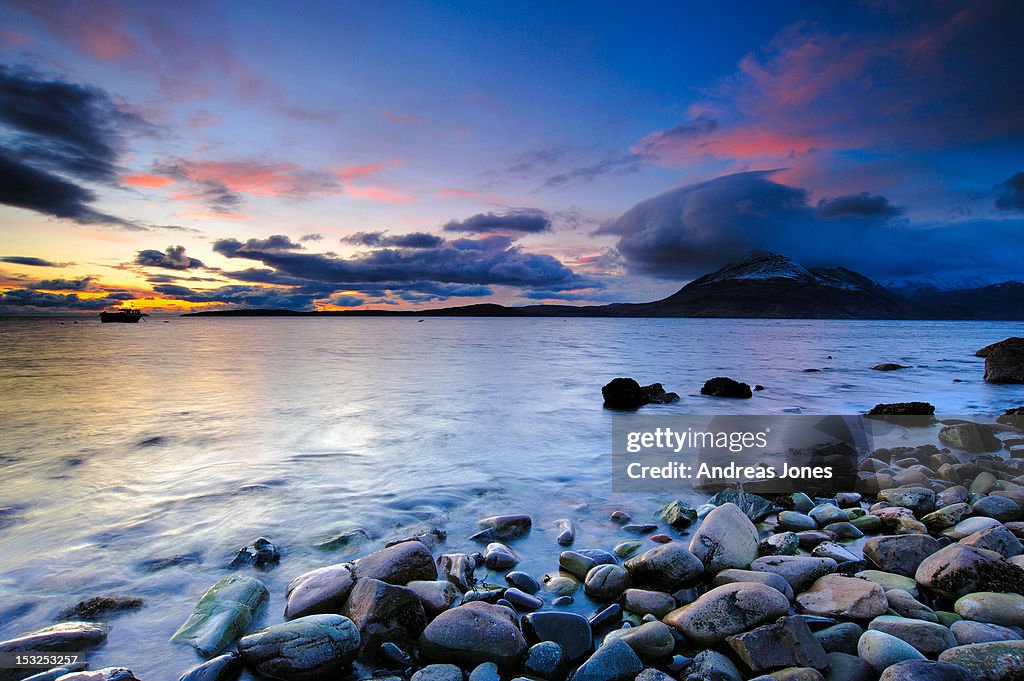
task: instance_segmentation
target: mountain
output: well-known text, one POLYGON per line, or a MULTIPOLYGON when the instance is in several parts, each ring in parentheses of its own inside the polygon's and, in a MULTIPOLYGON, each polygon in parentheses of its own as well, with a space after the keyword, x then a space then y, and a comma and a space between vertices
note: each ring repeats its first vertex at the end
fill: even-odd
POLYGON ((381 316, 560 317, 654 317, 851 319, 1024 320, 1024 283, 1014 281, 968 289, 942 290, 933 286, 894 288, 884 286, 863 275, 845 268, 806 268, 786 256, 754 250, 741 259, 688 283, 675 293, 661 300, 634 304, 623 303, 597 306, 541 305, 510 307, 489 303, 435 309, 406 311, 356 310, 341 312, 304 312, 285 310, 234 310, 193 313, 184 316, 381 316))

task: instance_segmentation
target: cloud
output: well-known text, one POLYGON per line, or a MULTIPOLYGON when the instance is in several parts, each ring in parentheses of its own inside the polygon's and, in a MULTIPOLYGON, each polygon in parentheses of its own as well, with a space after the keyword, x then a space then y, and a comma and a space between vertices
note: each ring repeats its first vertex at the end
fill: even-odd
POLYGON ((573 168, 567 171, 550 176, 545 179, 542 186, 546 189, 557 189, 578 182, 591 182, 599 177, 610 174, 623 175, 637 172, 645 160, 642 155, 631 153, 622 154, 617 152, 608 152, 604 158, 592 164, 573 168))
POLYGON ((134 263, 146 267, 153 267, 176 270, 186 270, 205 266, 200 260, 187 256, 183 246, 168 246, 164 252, 156 250, 142 250, 137 253, 134 263))
POLYGON ((422 249, 436 248, 441 246, 445 241, 443 237, 423 232, 418 232, 396 235, 391 235, 384 232, 358 232, 341 238, 341 242, 352 245, 375 247, 388 247, 422 249))
POLYGON ((319 242, 324 238, 322 234, 318 233, 310 233, 304 235, 300 237, 299 241, 304 243, 305 242, 319 242))
POLYGON ((14 264, 41 267, 64 267, 68 263, 58 263, 40 258, 27 256, 5 256, 0 258, 0 262, 4 262, 14 264))
POLYGON ((513 209, 502 215, 498 215, 492 212, 476 214, 463 220, 452 220, 445 224, 443 230, 450 232, 479 233, 505 232, 536 233, 550 231, 552 224, 547 214, 537 209, 513 209))
POLYGON ((631 272, 680 282, 710 272, 756 248, 785 254, 808 266, 845 266, 876 278, 891 280, 921 280, 938 277, 998 281, 1024 278, 1024 261, 1004 244, 1017 243, 1024 234, 1024 220, 975 220, 951 223, 912 224, 900 217, 883 196, 863 195, 843 196, 812 208, 806 190, 773 181, 773 171, 756 171, 734 174, 674 189, 639 203, 595 233, 619 236, 616 247, 631 272))
POLYGON ((902 210, 891 204, 886 196, 865 193, 823 198, 818 201, 814 213, 817 218, 825 220, 837 219, 851 216, 891 218, 901 214, 902 210))
POLYGON ((245 257, 245 253, 273 252, 303 249, 304 247, 299 243, 294 242, 287 235, 272 235, 263 239, 251 238, 244 242, 233 239, 223 239, 216 242, 214 246, 214 250, 230 257, 245 257))
POLYGON ((38 281, 26 287, 35 290, 66 291, 91 291, 96 290, 95 281, 95 277, 88 276, 78 279, 63 279, 63 278, 38 281))
POLYGON ((7 312, 14 314, 24 314, 36 311, 52 312, 69 311, 94 311, 106 309, 121 302, 126 299, 132 299, 131 294, 111 293, 101 297, 81 298, 77 293, 61 294, 49 293, 28 289, 12 289, 5 292, 0 292, 0 313, 7 312))
POLYGON ((1008 211, 1024 211, 1024 172, 1019 172, 997 186, 998 195, 995 201, 995 205, 999 210, 1008 211))

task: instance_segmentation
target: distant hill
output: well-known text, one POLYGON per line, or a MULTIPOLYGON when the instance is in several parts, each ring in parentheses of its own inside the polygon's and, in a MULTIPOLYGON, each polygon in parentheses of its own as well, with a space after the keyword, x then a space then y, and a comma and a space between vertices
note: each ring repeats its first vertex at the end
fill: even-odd
POLYGON ((495 304, 481 304, 413 311, 357 310, 338 312, 307 312, 284 310, 229 310, 192 313, 183 316, 407 316, 430 317, 443 316, 466 317, 662 317, 741 318, 1024 320, 1024 283, 1013 281, 987 286, 949 291, 927 286, 897 290, 883 286, 863 275, 845 268, 806 268, 786 256, 755 250, 740 260, 690 282, 672 295, 657 301, 633 304, 623 303, 597 306, 539 305, 508 307, 495 304))

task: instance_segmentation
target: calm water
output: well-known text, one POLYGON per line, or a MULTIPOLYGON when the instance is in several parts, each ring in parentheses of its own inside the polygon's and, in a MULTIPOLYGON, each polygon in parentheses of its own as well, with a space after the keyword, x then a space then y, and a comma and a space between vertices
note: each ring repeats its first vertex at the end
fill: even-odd
MULTIPOLYGON (((92 320, 0 320, 0 504, 0 640, 48 625, 60 609, 100 593, 142 595, 147 606, 113 620, 110 640, 92 658, 94 665, 127 665, 145 680, 173 679, 198 660, 190 648, 166 644, 204 590, 223 576, 235 549, 263 534, 283 551, 281 566, 260 575, 273 595, 262 622, 279 622, 286 582, 308 569, 354 556, 317 551, 312 545, 348 528, 365 527, 375 539, 364 551, 428 525, 443 526, 450 532, 445 552, 474 548, 466 540, 477 517, 519 510, 535 516, 533 535, 513 545, 526 557, 522 567, 538 575, 557 566, 552 520, 570 515, 578 522, 577 547, 609 547, 622 538, 606 520, 609 510, 625 507, 640 519, 668 498, 612 497, 609 488, 610 413, 601 408, 600 386, 616 375, 663 383, 683 399, 657 413, 860 413, 878 402, 927 400, 946 413, 991 413, 1024 403, 1024 386, 985 385, 975 349, 1024 330, 1014 323, 545 319, 174 319, 131 325, 102 325, 92 320), (768 388, 746 402, 700 397, 704 379, 724 374, 768 388), (152 572, 140 568, 141 561, 193 553, 200 562, 152 572), (890 374, 869 369, 883 360, 913 366, 890 374)), ((583 613, 592 607, 582 596, 576 606, 583 613)))

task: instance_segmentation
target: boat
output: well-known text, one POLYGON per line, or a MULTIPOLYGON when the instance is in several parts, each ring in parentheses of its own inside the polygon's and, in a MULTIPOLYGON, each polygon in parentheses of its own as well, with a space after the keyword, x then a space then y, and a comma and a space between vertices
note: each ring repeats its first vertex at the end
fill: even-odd
POLYGON ((125 308, 108 311, 103 311, 99 313, 101 323, 137 323, 144 317, 149 316, 136 309, 125 308))

